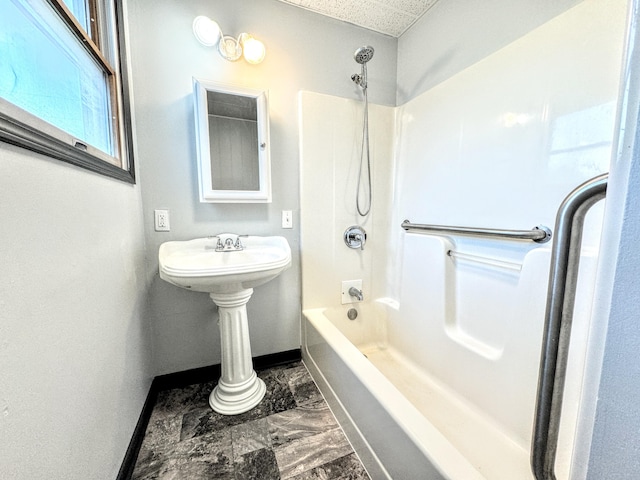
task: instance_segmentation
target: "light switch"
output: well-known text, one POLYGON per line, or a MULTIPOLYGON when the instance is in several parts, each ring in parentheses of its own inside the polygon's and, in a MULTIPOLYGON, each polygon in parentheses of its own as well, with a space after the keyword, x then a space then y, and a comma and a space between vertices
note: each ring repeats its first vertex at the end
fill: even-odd
POLYGON ((282 213, 282 228, 285 229, 293 229, 292 211, 288 210, 283 210, 282 213))

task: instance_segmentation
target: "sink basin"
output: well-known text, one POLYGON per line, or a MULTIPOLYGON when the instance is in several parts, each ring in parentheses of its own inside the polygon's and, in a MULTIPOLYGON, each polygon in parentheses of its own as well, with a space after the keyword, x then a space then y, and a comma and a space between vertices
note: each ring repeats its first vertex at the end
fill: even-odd
POLYGON ((246 412, 259 404, 265 395, 266 387, 253 368, 246 305, 253 292, 253 288, 263 284, 276 277, 291 264, 291 250, 285 238, 277 236, 262 237, 258 236, 239 237, 232 234, 221 234, 216 237, 162 243, 159 250, 159 272, 162 279, 179 287, 201 292, 207 292, 218 307, 218 318, 221 346, 221 377, 209 397, 209 403, 213 410, 223 415, 235 415, 246 412))
POLYGON ((291 250, 285 238, 278 236, 248 236, 241 239, 244 249, 231 251, 215 251, 217 238, 202 238, 185 241, 172 241, 161 244, 159 251, 159 272, 162 279, 177 286, 195 291, 213 293, 232 293, 256 287, 270 281, 291 265, 291 250))

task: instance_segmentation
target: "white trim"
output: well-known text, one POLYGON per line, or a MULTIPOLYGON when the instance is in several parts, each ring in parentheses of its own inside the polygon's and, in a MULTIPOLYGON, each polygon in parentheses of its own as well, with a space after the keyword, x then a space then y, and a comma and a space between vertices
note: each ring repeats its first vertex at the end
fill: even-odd
POLYGON ((271 203, 272 199, 271 188, 270 143, 268 103, 268 92, 193 78, 198 173, 199 195, 200 201, 204 203, 271 203), (232 190, 215 190, 211 182, 211 161, 208 122, 207 91, 212 91, 254 98, 257 103, 257 111, 258 145, 265 145, 258 150, 259 190, 254 191, 232 190))

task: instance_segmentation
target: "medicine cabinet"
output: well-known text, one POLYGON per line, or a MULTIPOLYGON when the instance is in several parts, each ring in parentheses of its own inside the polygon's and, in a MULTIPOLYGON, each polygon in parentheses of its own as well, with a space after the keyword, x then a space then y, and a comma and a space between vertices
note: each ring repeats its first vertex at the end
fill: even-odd
POLYGON ((224 203, 271 203, 270 155, 268 105, 267 92, 194 79, 194 91, 199 193, 201 202, 224 203))

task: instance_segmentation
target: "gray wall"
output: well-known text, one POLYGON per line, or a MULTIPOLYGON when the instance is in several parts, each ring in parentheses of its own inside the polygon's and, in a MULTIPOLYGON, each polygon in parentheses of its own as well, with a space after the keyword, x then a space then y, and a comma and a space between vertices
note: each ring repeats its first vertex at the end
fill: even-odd
POLYGON ((603 362, 599 387, 595 393, 597 400, 596 415, 589 461, 588 480, 606 479, 610 480, 625 479, 632 480, 637 478, 640 467, 640 291, 638 284, 638 272, 640 268, 640 256, 638 252, 638 239, 640 235, 640 149, 636 139, 627 185, 613 184, 624 189, 624 199, 610 207, 621 212, 620 238, 615 259, 614 279, 609 299, 609 308, 603 362))
POLYGON ((583 0, 498 0, 469 2, 468 0, 441 0, 433 7, 400 38, 398 44, 398 65, 397 104, 401 105, 460 71, 503 47, 583 0))
POLYGON ((603 318, 600 329, 593 337, 594 350, 601 355, 594 355, 596 362, 587 373, 587 382, 595 384, 589 396, 594 402, 586 408, 585 437, 590 438, 591 417, 595 416, 591 443, 578 450, 588 468, 587 480, 635 480, 640 470, 640 290, 637 273, 640 269, 640 256, 638 252, 638 239, 640 235, 640 144, 638 134, 640 122, 640 35, 638 28, 640 0, 631 1, 633 16, 630 31, 630 47, 627 52, 625 79, 627 83, 623 100, 625 117, 621 119, 620 144, 609 184, 607 196, 607 233, 603 239, 603 286, 596 297, 596 313, 603 318))
POLYGON ((148 391, 153 374, 150 355, 149 334, 145 320, 144 241, 139 187, 128 185, 0 142, 0 452, 0 478, 18 480, 53 479, 114 479, 118 470, 148 391))
POLYGON ((253 0, 217 1, 136 0, 129 2, 130 15, 133 77, 140 172, 148 254, 147 274, 151 282, 150 306, 157 375, 220 362, 218 326, 215 321, 215 307, 207 295, 182 290, 160 280, 157 274, 157 252, 161 242, 194 238, 224 232, 285 236, 293 249, 293 266, 277 279, 256 289, 248 307, 252 348, 254 356, 299 348, 300 289, 298 108, 297 96, 301 89, 358 99, 360 92, 350 79, 351 74, 360 71, 352 54, 360 45, 371 44, 377 50, 369 65, 370 101, 394 106, 396 74, 396 40, 276 1, 253 0), (192 77, 268 90, 270 102, 273 199, 272 204, 203 204, 198 202, 195 140, 192 93, 192 77), (256 67, 241 61, 232 64, 221 58, 216 50, 200 45, 193 36, 191 24, 196 15, 206 15, 218 22, 225 34, 236 36, 246 30, 265 43, 267 50, 266 60, 256 67), (153 230, 153 209, 170 209, 171 232, 160 233, 153 230), (280 228, 281 210, 294 210, 294 229, 286 231, 280 228))

